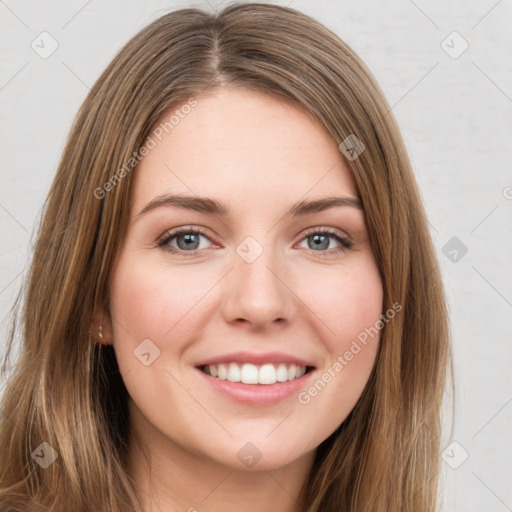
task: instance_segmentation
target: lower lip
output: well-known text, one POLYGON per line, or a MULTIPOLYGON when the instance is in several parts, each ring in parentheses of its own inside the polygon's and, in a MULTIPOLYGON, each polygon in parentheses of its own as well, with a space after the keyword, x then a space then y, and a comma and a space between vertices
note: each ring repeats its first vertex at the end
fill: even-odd
POLYGON ((210 376, 199 369, 195 368, 207 382, 210 385, 217 391, 240 403, 253 406, 265 406, 277 403, 299 393, 309 380, 316 371, 312 370, 300 377, 291 381, 281 382, 277 382, 272 385, 235 383, 227 380, 223 380, 210 376))

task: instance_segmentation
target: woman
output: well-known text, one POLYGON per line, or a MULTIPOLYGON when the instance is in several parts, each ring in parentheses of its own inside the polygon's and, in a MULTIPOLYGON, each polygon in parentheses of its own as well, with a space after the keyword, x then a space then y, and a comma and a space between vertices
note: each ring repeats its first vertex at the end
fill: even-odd
POLYGON ((389 107, 370 73, 349 47, 318 22, 290 8, 261 4, 231 5, 215 16, 189 8, 160 17, 128 42, 97 81, 78 112, 47 201, 27 285, 22 320, 23 348, 2 400, 0 499, 1 510, 90 511, 206 510, 283 511, 437 511, 440 411, 449 356, 447 317, 441 281, 423 209, 405 149, 389 107))

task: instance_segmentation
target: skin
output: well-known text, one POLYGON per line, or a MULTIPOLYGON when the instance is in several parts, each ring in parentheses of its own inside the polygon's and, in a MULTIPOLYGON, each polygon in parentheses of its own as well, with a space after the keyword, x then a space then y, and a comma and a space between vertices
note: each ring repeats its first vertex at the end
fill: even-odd
POLYGON ((353 179, 335 142, 321 125, 297 107, 248 90, 223 88, 196 97, 198 104, 144 158, 135 172, 129 228, 112 275, 111 317, 103 320, 104 342, 113 344, 130 398, 132 435, 129 454, 129 471, 139 486, 146 511, 172 510, 222 512, 240 511, 240 502, 246 512, 266 511, 299 512, 296 499, 311 467, 317 446, 336 430, 352 410, 365 387, 375 361, 379 340, 374 337, 339 373, 332 370, 333 363, 346 352, 359 333, 376 322, 382 313, 382 287, 362 209, 343 205, 295 219, 285 214, 294 202, 336 196, 358 198, 353 179), (238 403, 209 387, 194 365, 200 360, 239 350, 254 352, 282 351, 314 362, 316 375, 306 390, 330 368, 335 377, 305 405, 295 395, 270 406, 254 406, 238 403), (226 203, 232 212, 228 218, 166 205, 137 215, 153 199, 162 192, 207 197, 226 203), (173 228, 202 227, 209 237, 199 236, 188 253, 182 236, 167 243, 181 254, 173 254, 156 242, 173 228), (254 238, 264 251, 250 264, 235 251, 248 235, 254 238), (147 338, 160 350, 160 355, 146 367, 133 352, 147 338), (329 234, 317 249, 311 236, 324 227, 332 228, 353 243, 348 250, 329 234), (262 459, 249 468, 236 455, 248 441, 257 447, 262 459), (151 470, 141 454, 149 455, 151 470))

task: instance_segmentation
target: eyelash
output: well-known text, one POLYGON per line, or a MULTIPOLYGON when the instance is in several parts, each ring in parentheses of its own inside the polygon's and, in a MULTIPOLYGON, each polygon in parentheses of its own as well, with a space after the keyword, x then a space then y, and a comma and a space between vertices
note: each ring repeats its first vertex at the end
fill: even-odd
MULTIPOLYGON (((180 228, 175 231, 172 231, 165 234, 157 241, 157 246, 168 252, 176 254, 186 254, 194 256, 202 249, 198 249, 191 251, 186 251, 172 247, 168 245, 170 241, 184 234, 189 234, 202 235, 210 240, 210 238, 206 232, 198 228, 180 228)), ((316 251, 312 249, 308 250, 315 254, 323 254, 330 255, 342 252, 352 248, 353 244, 348 238, 340 235, 338 231, 330 228, 315 228, 306 232, 301 240, 301 242, 312 235, 317 234, 328 235, 336 239, 341 245, 341 247, 323 251, 316 251)))

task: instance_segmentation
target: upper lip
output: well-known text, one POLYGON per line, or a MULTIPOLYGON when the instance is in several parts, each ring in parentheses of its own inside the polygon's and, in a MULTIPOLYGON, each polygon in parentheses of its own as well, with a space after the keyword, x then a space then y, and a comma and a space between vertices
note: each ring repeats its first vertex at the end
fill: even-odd
POLYGON ((294 364, 300 366, 307 366, 314 367, 313 363, 289 354, 278 352, 257 353, 245 352, 232 352, 234 353, 224 354, 203 360, 196 363, 195 366, 199 367, 205 365, 215 365, 224 363, 224 364, 233 362, 241 364, 248 363, 256 365, 261 365, 266 363, 275 364, 283 363, 294 364))

